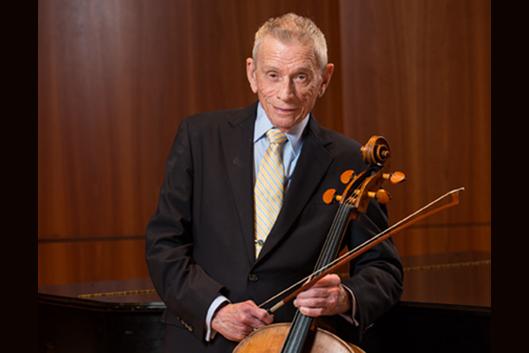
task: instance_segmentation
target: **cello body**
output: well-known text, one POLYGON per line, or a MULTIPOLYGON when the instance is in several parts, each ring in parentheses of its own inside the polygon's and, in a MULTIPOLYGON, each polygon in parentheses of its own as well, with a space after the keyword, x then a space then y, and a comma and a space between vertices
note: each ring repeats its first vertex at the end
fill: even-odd
MULTIPOLYGON (((238 344, 233 353, 279 353, 281 350, 291 327, 291 323, 277 323, 268 325, 253 332, 238 344)), ((307 353, 365 353, 362 349, 352 344, 346 342, 337 336, 327 331, 317 327, 313 337, 313 341, 307 353)))

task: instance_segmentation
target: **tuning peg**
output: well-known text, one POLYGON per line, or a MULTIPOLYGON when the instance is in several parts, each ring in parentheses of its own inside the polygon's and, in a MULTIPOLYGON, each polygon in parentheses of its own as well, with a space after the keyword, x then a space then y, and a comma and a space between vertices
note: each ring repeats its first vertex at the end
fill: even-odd
POLYGON ((337 195, 335 196, 336 191, 337 190, 332 188, 327 190, 323 193, 322 198, 325 204, 330 204, 335 198, 337 201, 341 201, 342 200, 342 196, 341 195, 337 195))
POLYGON ((377 201, 382 204, 385 204, 389 202, 391 197, 387 191, 383 189, 380 189, 375 192, 370 191, 369 193, 368 191, 368 196, 371 198, 376 198, 377 201))
POLYGON ((354 174, 354 170, 345 170, 340 176, 340 180, 343 184, 347 184, 351 181, 354 174))
POLYGON ((334 200, 335 192, 336 194, 336 189, 331 189, 333 188, 329 189, 324 192, 322 197, 325 204, 329 204, 334 200))
POLYGON ((397 184, 402 182, 405 181, 406 177, 404 173, 399 171, 397 171, 390 174, 391 173, 385 173, 383 174, 383 178, 390 181, 393 184, 397 184))

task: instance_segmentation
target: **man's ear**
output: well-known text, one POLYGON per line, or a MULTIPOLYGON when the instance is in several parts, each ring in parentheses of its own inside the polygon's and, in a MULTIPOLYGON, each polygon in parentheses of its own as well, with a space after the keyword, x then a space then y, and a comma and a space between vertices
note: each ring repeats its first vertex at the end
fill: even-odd
POLYGON ((257 89, 256 74, 255 69, 256 71, 256 66, 254 60, 251 58, 247 58, 246 61, 246 66, 247 78, 250 84, 251 89, 253 93, 257 93, 257 89))
POLYGON ((322 76, 322 82, 320 86, 319 98, 320 97, 321 98, 324 94, 328 86, 334 71, 334 64, 330 63, 328 64, 327 64, 323 71, 322 76))

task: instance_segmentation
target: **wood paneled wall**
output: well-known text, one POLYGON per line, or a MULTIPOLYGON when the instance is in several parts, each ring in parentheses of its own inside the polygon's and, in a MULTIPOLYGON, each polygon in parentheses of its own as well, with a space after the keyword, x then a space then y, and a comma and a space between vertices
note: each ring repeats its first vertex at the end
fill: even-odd
POLYGON ((292 11, 313 18, 327 36, 330 60, 337 66, 327 95, 318 104, 315 114, 322 125, 341 131, 363 142, 374 133, 386 135, 394 151, 393 165, 408 173, 409 183, 393 188, 392 217, 398 217, 449 188, 464 185, 468 190, 459 209, 429 223, 398 242, 402 255, 464 249, 489 250, 490 235, 489 6, 487 1, 456 0, 362 1, 275 0, 271 1, 203 0, 50 0, 39 2, 38 117, 38 204, 39 285, 138 277, 147 276, 143 253, 145 226, 155 207, 168 151, 178 124, 183 117, 197 112, 244 106, 256 99, 246 82, 244 59, 250 55, 254 31, 269 17, 292 11))
POLYGON ((390 219, 395 222, 423 205, 450 190, 461 186, 465 187, 460 206, 422 222, 411 231, 394 238, 403 256, 462 251, 490 251, 491 198, 490 188, 490 3, 485 0, 371 0, 367 1, 342 1, 340 15, 343 71, 344 132, 365 142, 373 133, 387 137, 393 152, 392 167, 405 171, 408 179, 407 183, 392 187, 394 200, 390 207, 390 219))

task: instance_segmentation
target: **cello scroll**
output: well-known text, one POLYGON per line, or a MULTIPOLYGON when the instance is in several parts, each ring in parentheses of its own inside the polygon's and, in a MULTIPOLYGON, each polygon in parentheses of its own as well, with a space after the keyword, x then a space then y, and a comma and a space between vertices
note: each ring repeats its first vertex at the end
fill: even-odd
POLYGON ((366 211, 370 199, 375 199, 380 203, 385 204, 389 202, 391 197, 387 191, 382 188, 382 184, 387 180, 392 184, 398 184, 406 180, 405 174, 400 171, 390 173, 384 172, 385 164, 390 156, 390 149, 387 140, 381 136, 372 136, 368 141, 361 149, 363 159, 368 165, 366 169, 360 173, 356 174, 354 170, 347 170, 341 174, 340 181, 347 185, 341 195, 336 195, 336 189, 328 189, 322 196, 324 203, 329 204, 336 200, 340 203, 348 203, 353 209, 351 216, 354 220, 361 213, 366 211))

